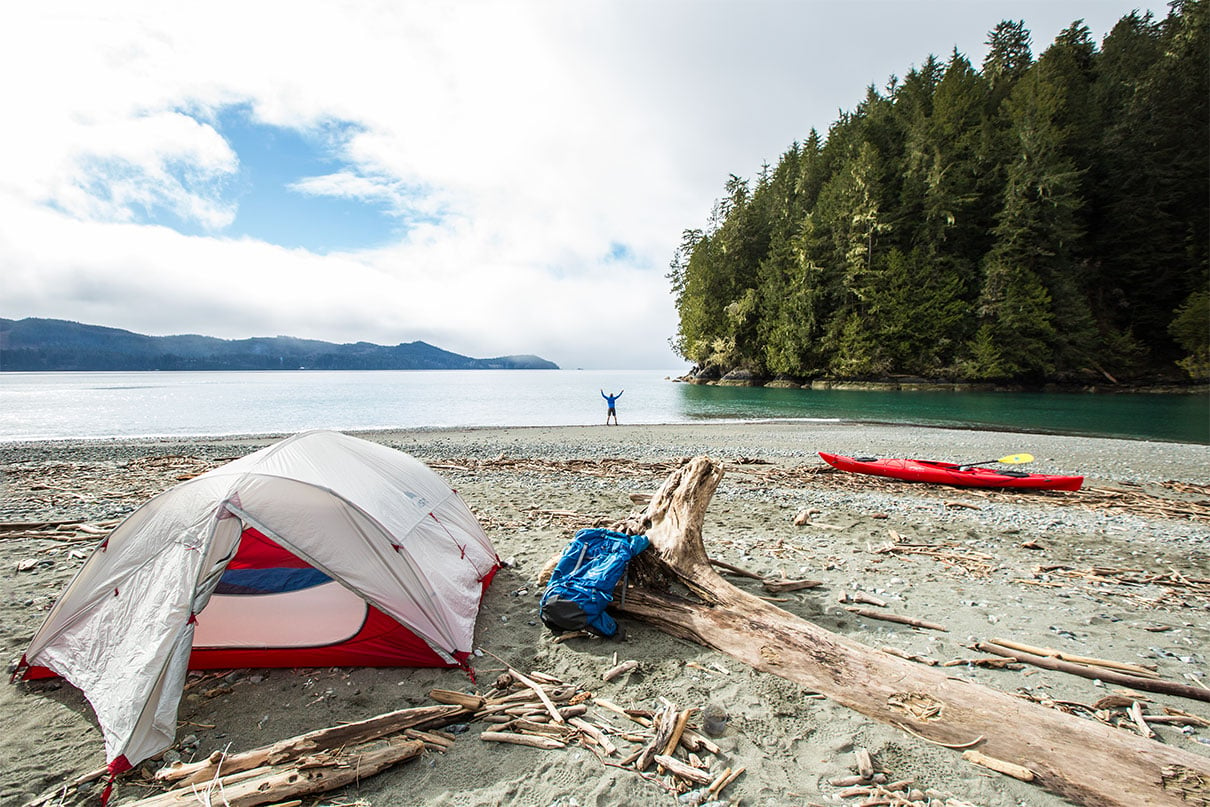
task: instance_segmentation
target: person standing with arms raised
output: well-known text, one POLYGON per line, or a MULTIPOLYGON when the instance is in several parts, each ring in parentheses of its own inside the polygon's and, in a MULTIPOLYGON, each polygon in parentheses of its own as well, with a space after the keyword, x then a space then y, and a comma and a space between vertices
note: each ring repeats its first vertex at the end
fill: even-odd
POLYGON ((607 415, 605 425, 609 425, 612 416, 614 425, 618 425, 616 410, 616 400, 623 394, 624 389, 615 394, 606 394, 602 388, 600 393, 607 403, 607 415))

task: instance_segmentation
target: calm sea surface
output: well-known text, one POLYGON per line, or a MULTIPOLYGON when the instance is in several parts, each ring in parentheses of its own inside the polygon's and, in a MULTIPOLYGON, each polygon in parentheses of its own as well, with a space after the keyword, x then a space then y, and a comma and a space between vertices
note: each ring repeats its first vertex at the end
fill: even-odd
POLYGON ((138 436, 173 436, 290 433, 313 428, 362 429, 603 424, 606 408, 599 391, 626 390, 617 405, 621 424, 788 419, 865 421, 1017 430, 1210 444, 1210 395, 1094 394, 829 391, 697 386, 668 380, 684 371, 471 371, 24 373, 0 373, 0 441, 138 436))

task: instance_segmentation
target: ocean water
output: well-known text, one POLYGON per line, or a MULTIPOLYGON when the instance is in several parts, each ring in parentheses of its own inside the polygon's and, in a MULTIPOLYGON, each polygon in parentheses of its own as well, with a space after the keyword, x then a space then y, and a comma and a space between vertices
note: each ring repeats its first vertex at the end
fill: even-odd
POLYGON ((320 428, 347 430, 604 424, 606 405, 599 392, 625 390, 617 405, 621 425, 795 419, 898 423, 1086 435, 1210 444, 1210 395, 908 392, 796 390, 702 386, 673 382, 680 371, 377 371, 0 373, 0 441, 150 436, 277 434, 320 428))

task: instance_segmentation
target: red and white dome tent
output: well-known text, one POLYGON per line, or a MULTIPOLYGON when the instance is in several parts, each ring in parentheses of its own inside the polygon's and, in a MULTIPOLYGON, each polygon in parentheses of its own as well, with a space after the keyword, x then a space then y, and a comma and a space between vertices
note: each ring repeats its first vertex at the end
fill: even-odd
POLYGON ((110 772, 118 773, 170 746, 175 738, 177 709, 188 669, 329 666, 466 666, 481 599, 500 563, 493 546, 467 505, 436 473, 411 456, 382 445, 328 430, 296 435, 182 483, 149 500, 114 529, 67 586, 29 646, 14 679, 59 674, 82 691, 94 709, 104 735, 110 772))

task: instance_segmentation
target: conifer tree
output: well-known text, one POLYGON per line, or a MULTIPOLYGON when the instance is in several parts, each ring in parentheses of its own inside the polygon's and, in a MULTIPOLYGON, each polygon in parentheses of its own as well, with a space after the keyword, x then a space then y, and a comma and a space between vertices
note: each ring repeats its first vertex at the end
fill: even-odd
POLYGON ((1204 368, 1200 331, 1210 277, 1210 20, 1206 0, 1176 0, 1162 24, 1137 13, 1124 16, 1098 50, 1082 21, 1071 24, 1035 62, 1024 21, 1002 21, 989 35, 989 52, 979 72, 956 50, 944 65, 931 56, 879 92, 871 86, 852 112, 842 112, 823 138, 813 130, 772 165, 762 165, 754 184, 732 174, 704 230, 686 230, 668 272, 681 319, 673 346, 699 367, 811 378, 824 374, 851 378, 896 373, 1006 381, 1076 380, 1102 372, 1137 377, 1148 369, 1204 368))
POLYGON ((1101 153, 1111 173, 1101 183, 1103 217, 1097 241, 1097 257, 1105 264, 1101 276, 1114 295, 1116 322, 1122 329, 1147 342, 1158 359, 1179 359, 1182 350, 1168 338, 1168 325, 1191 293, 1205 289, 1210 279, 1210 196, 1206 189, 1210 166, 1210 12, 1205 1, 1174 3, 1168 18, 1158 27, 1134 16, 1114 29, 1115 55, 1124 50, 1118 61, 1142 73, 1116 76, 1112 89, 1125 98, 1115 123, 1107 127, 1101 153))
POLYGON ((1037 69, 1024 76, 1005 105, 1018 151, 1008 169, 1003 205, 995 231, 996 242, 986 260, 980 308, 982 324, 990 326, 992 334, 1005 338, 999 364, 1035 374, 1076 369, 1088 361, 1092 346, 1092 321, 1076 277, 1072 249, 1082 234, 1078 221, 1084 203, 1080 192, 1080 173, 1064 152, 1064 95, 1061 87, 1049 80, 1045 72, 1037 69), (1019 327, 1038 339, 1013 339, 1010 332, 1019 327), (1022 310, 1028 310, 1033 323, 1022 322, 1022 310), (1038 307, 1042 298, 1048 301, 1047 311, 1038 307), (1023 355, 1042 351, 1042 357, 1023 355))
POLYGON ((990 47, 982 66, 982 74, 992 90, 992 111, 1009 94, 1017 81, 1023 77, 1032 64, 1031 35, 1023 20, 1017 21, 1003 20, 992 30, 986 43, 990 47))

